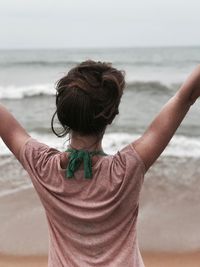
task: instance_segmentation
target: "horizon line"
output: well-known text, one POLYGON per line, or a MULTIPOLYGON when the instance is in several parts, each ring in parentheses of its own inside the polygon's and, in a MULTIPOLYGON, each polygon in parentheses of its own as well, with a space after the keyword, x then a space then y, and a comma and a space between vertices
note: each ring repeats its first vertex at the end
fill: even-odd
POLYGON ((196 44, 190 45, 192 44, 185 45, 185 44, 183 45, 142 45, 124 46, 100 46, 76 47, 77 46, 73 47, 18 47, 8 48, 0 47, 0 50, 40 50, 77 50, 75 49, 82 50, 88 50, 103 49, 101 50, 110 49, 122 49, 141 48, 197 48, 199 47, 200 49, 200 44, 196 44))

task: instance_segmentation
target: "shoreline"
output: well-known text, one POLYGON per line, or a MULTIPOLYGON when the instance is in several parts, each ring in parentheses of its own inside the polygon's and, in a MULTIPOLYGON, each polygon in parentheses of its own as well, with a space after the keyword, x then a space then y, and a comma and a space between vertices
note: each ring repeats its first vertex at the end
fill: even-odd
POLYGON ((47 267, 47 255, 20 255, 4 254, 0 253, 0 266, 3 267, 42 267, 47 267))
MULTIPOLYGON (((145 267, 195 267, 199 267, 200 259, 200 251, 196 252, 187 252, 183 253, 169 252, 148 252, 142 251, 142 256, 144 261, 145 267)), ((22 255, 20 256, 8 254, 0 254, 0 266, 3 267, 28 267, 26 266, 33 267, 47 267, 47 255, 28 255, 24 256, 22 255)))
MULTIPOLYGON (((199 198, 200 182, 199 178, 200 168, 196 160, 183 159, 175 163, 179 166, 176 170, 170 167, 176 158, 170 158, 166 161, 161 158, 157 162, 155 166, 147 173, 141 194, 139 215, 137 229, 140 250, 146 267, 200 267, 200 234, 199 230, 200 216, 200 205, 199 198), (192 167, 192 175, 189 175, 190 180, 187 179, 188 176, 189 166, 192 167), (162 173, 157 171, 162 169, 162 173)), ((48 239, 48 229, 44 209, 36 192, 30 184, 24 184, 24 189, 5 195, 0 197, 0 211, 1 217, 0 226, 0 267, 47 267, 48 239)), ((19 170, 20 174, 26 179, 30 180, 27 174, 19 170)), ((12 170, 18 170, 18 167, 14 168, 12 163, 12 170)), ((3 179, 7 173, 7 169, 5 169, 3 179)))
MULTIPOLYGON (((175 188, 170 186, 169 189, 165 183, 167 178, 161 180, 159 176, 154 175, 153 168, 147 177, 141 193, 140 207, 137 228, 140 251, 162 252, 173 253, 173 252, 182 253, 196 251, 200 251, 200 234, 199 229, 200 215, 199 191, 200 183, 196 184, 195 190, 190 195, 188 191, 192 188, 179 186, 175 188)), ((36 192, 32 187, 7 195, 1 197, 0 206, 1 221, 0 222, 0 253, 18 255, 46 255, 48 252, 48 230, 45 213, 44 209, 36 192)))

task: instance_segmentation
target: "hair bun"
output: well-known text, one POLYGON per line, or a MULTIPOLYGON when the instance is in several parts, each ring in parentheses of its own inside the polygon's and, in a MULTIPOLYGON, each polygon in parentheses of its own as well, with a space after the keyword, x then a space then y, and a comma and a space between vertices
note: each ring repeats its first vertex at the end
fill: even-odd
POLYGON ((57 109, 52 119, 52 129, 55 134, 56 132, 53 126, 53 121, 56 114, 64 130, 57 136, 62 136, 66 134, 71 130, 87 135, 102 133, 105 129, 107 125, 111 123, 118 112, 118 108, 125 84, 124 77, 124 72, 116 69, 112 67, 111 63, 99 62, 90 60, 83 62, 69 71, 67 75, 60 79, 57 84, 57 90, 56 103, 57 109))
POLYGON ((124 85, 125 87, 124 77, 121 75, 119 75, 119 71, 115 70, 116 69, 112 69, 107 71, 102 74, 101 91, 101 96, 99 99, 99 103, 102 107, 100 112, 98 113, 100 114, 96 114, 95 118, 100 118, 100 117, 104 118, 105 122, 108 124, 110 124, 116 115, 119 113, 118 108, 121 98, 123 91, 124 85))

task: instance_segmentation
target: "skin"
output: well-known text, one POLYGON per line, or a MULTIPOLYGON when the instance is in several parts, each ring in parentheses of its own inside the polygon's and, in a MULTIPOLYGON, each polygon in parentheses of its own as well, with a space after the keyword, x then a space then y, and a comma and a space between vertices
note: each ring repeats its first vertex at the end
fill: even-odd
POLYGON ((89 151, 99 150, 103 150, 102 145, 102 138, 100 138, 96 136, 93 135, 89 136, 85 136, 78 134, 80 133, 74 132, 72 130, 71 136, 71 140, 70 144, 72 148, 73 147, 77 149, 83 149, 83 148, 88 150, 89 151))
MULTIPOLYGON (((142 159, 146 167, 147 171, 163 151, 173 136, 175 132, 184 118, 191 106, 200 95, 200 64, 194 70, 187 79, 175 95, 175 96, 170 99, 162 109, 150 125, 142 136, 133 143, 134 147, 142 159)), ((0 136, 4 142, 15 156, 19 159, 19 152, 21 147, 30 137, 26 131, 13 116, 4 106, 0 105, 0 116, 1 120, 0 129, 0 136)), ((89 148, 89 150, 102 149, 101 140, 94 144, 97 140, 97 137, 93 136, 82 136, 72 131, 71 140, 71 145, 75 148, 79 149, 84 148, 89 148)), ((66 162, 66 158, 63 158, 63 166, 66 162)))

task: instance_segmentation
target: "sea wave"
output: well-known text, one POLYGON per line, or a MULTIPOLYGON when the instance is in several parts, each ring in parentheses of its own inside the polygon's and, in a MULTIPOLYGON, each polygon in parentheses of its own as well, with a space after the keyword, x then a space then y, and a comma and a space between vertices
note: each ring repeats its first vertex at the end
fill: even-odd
MULTIPOLYGON (((172 59, 168 60, 166 58, 162 58, 146 60, 135 60, 134 61, 132 57, 131 58, 127 60, 128 59, 118 60, 112 59, 112 65, 121 67, 119 66, 146 67, 173 67, 171 68, 177 67, 175 68, 180 67, 199 64, 199 60, 197 59, 188 59, 186 60, 181 58, 176 60, 175 62, 171 60, 172 59)), ((0 62, 0 68, 4 68, 29 67, 29 68, 34 67, 32 68, 39 67, 44 67, 48 68, 48 67, 52 68, 59 67, 64 67, 68 66, 69 67, 74 66, 78 64, 82 61, 86 60, 87 59, 67 60, 33 60, 29 59, 31 60, 13 61, 6 61, 0 62)), ((101 60, 107 62, 111 62, 108 60, 101 60)), ((97 56, 92 55, 92 57, 96 58, 97 56)))
POLYGON ((70 66, 79 64, 81 62, 77 61, 68 61, 64 60, 52 61, 39 60, 37 61, 32 60, 28 61, 20 61, 0 62, 0 68, 5 68, 28 67, 54 67, 52 68, 57 67, 70 66))
MULTIPOLYGON (((34 85, 24 86, 0 86, 0 99, 20 99, 38 96, 44 95, 45 96, 55 95, 56 92, 54 84, 32 84, 34 85)), ((162 93, 167 91, 171 91, 179 86, 179 84, 174 84, 168 85, 163 83, 159 81, 128 81, 126 85, 127 89, 129 90, 153 92, 158 92, 162 93)))
POLYGON ((145 91, 150 92, 148 91, 154 92, 158 92, 162 93, 168 91, 172 91, 176 89, 180 86, 180 83, 165 84, 165 83, 158 81, 154 80, 156 81, 151 80, 153 81, 129 81, 127 84, 127 89, 138 91, 145 91))
MULTIPOLYGON (((167 147, 161 156, 168 156, 190 158, 200 158, 200 138, 196 138, 188 137, 180 135, 175 135, 172 139, 167 147)), ((134 135, 127 133, 107 133, 104 137, 103 142, 103 146, 106 153, 110 154, 114 154, 121 149, 135 140, 139 138, 139 135, 134 135)), ((63 151, 67 148, 68 142, 61 138, 57 138, 52 134, 40 134, 33 131, 30 135, 39 141, 57 149, 63 151)), ((1 140, 0 142, 0 156, 6 155, 10 155, 11 153, 1 140)))
MULTIPOLYGON (((168 156, 190 158, 199 158, 200 156, 200 138, 196 138, 188 137, 180 135, 175 135, 172 139, 167 147, 162 154, 162 156, 168 156)), ((107 149, 111 154, 115 153, 119 150, 121 149, 128 144, 139 138, 139 135, 134 135, 127 133, 109 133, 111 134, 106 134, 103 142, 105 149, 107 149)))
POLYGON ((3 87, 5 86, 0 86, 0 99, 20 99, 29 97, 33 97, 41 95, 55 95, 56 91, 55 90, 55 86, 51 84, 34 84, 36 85, 23 86, 19 87, 15 86, 11 86, 3 87))

